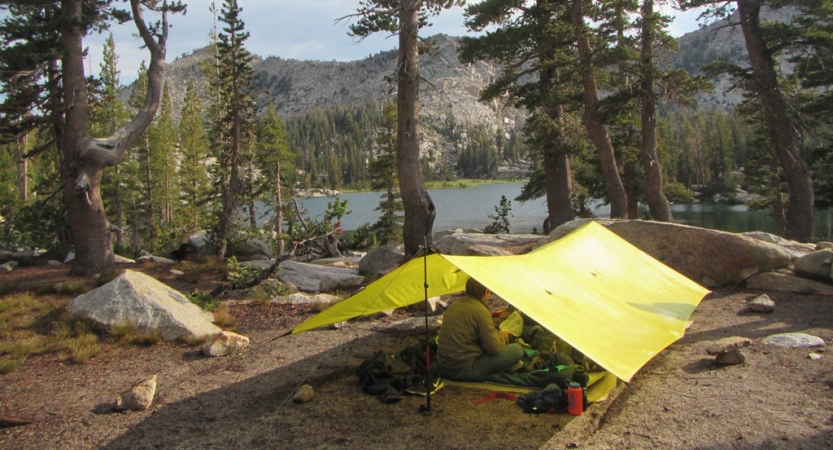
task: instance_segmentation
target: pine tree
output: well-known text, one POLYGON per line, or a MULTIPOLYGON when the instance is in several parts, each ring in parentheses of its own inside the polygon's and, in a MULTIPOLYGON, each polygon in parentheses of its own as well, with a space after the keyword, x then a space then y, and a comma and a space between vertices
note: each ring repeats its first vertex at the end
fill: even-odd
MULTIPOLYGON (((101 87, 101 98, 97 99, 96 106, 90 111, 90 125, 93 135, 109 135, 126 123, 129 117, 126 107, 118 96, 121 87, 119 81, 118 58, 112 32, 104 43, 100 75, 101 87)), ((119 246, 123 245, 124 231, 125 224, 124 213, 125 208, 122 200, 124 188, 121 172, 121 165, 117 165, 104 171, 102 178, 102 199, 107 209, 109 216, 114 217, 116 233, 116 239, 115 244, 119 246)))
POLYGON ((242 170, 246 168, 251 132, 247 127, 252 123, 253 107, 249 89, 252 73, 250 65, 253 56, 243 47, 250 34, 244 30, 245 25, 239 16, 242 10, 239 6, 237 0, 225 0, 220 11, 219 21, 225 24, 221 32, 217 34, 215 70, 212 82, 214 91, 217 96, 211 126, 210 140, 213 153, 217 161, 214 167, 215 181, 218 185, 222 206, 219 210, 219 218, 216 235, 219 257, 225 257, 228 246, 235 240, 238 214, 241 204, 241 195, 244 191, 242 170))
POLYGON ((663 192, 663 186, 662 169, 657 150, 657 115, 656 108, 658 95, 655 89, 660 75, 658 66, 655 62, 656 54, 656 48, 668 34, 662 31, 664 26, 668 24, 668 18, 654 10, 654 0, 643 0, 640 12, 641 28, 640 45, 641 43, 639 92, 641 105, 641 134, 640 159, 645 176, 645 194, 647 203, 654 220, 668 222, 674 221, 669 202, 663 192))
POLYGON ((584 103, 583 122, 590 138, 596 147, 607 190, 607 198, 610 204, 610 218, 623 218, 627 216, 627 201, 624 186, 619 174, 619 170, 612 141, 603 123, 599 108, 599 98, 596 72, 599 70, 597 66, 594 44, 603 48, 606 43, 593 34, 585 22, 586 15, 597 22, 600 18, 595 5, 591 5, 587 0, 572 0, 571 11, 571 21, 575 32, 582 78, 584 103))
POLYGON ((398 181, 396 161, 397 111, 394 102, 388 102, 383 107, 383 121, 379 129, 376 139, 379 154, 369 163, 370 188, 374 191, 382 191, 381 201, 375 210, 381 212, 380 218, 371 228, 376 237, 377 241, 383 244, 399 244, 402 240, 402 232, 403 216, 399 213, 404 210, 398 189, 398 181))
POLYGON ((256 144, 256 156, 257 166, 261 174, 260 185, 258 191, 264 195, 274 214, 272 225, 274 230, 278 235, 278 255, 283 254, 285 250, 285 242, 283 238, 283 220, 282 207, 285 198, 283 193, 293 191, 287 187, 287 178, 285 174, 293 172, 295 155, 291 152, 287 142, 287 134, 286 127, 283 121, 277 114, 274 105, 270 104, 266 115, 258 121, 256 144))
MULTIPOLYGON (((152 178, 150 135, 150 130, 146 129, 135 142, 131 153, 127 155, 123 164, 122 171, 123 179, 130 184, 126 189, 128 198, 126 200, 133 231, 132 236, 132 245, 136 251, 142 248, 142 242, 152 242, 156 239, 158 215, 153 207, 154 189, 152 178)), ((147 65, 142 60, 137 72, 137 80, 128 101, 128 105, 134 112, 139 110, 144 102, 147 89, 147 65)))
POLYGON ((406 258, 415 255, 424 244, 431 245, 433 221, 436 215, 436 209, 425 187, 422 174, 419 147, 421 128, 419 113, 419 28, 430 25, 427 19, 454 5, 463 3, 458 0, 361 0, 356 14, 358 21, 350 26, 351 35, 362 38, 377 32, 385 32, 399 35, 398 61, 394 78, 397 83, 397 115, 398 119, 397 152, 397 163, 401 194, 405 210, 405 219, 403 233, 406 258))
POLYGON ((209 180, 207 174, 208 143, 204 128, 205 124, 202 115, 202 106, 194 82, 190 81, 186 90, 183 107, 180 112, 180 118, 178 126, 179 146, 181 161, 177 176, 179 183, 179 205, 177 209, 178 221, 184 224, 186 233, 195 233, 207 224, 208 206, 209 180))
POLYGON ((538 0, 529 5, 512 0, 493 0, 470 5, 466 11, 466 26, 473 31, 484 31, 493 26, 499 27, 478 37, 464 37, 460 53, 460 61, 496 60, 502 64, 502 73, 480 93, 481 100, 504 98, 510 102, 527 107, 532 112, 525 131, 537 150, 545 176, 532 178, 525 189, 526 194, 545 192, 549 215, 545 222, 544 232, 573 219, 572 196, 573 189, 569 155, 575 151, 571 142, 567 112, 576 106, 573 100, 577 87, 574 81, 580 77, 574 71, 576 66, 571 48, 573 40, 570 12, 566 1, 538 0), (526 82, 522 77, 535 74, 537 82, 526 82), (533 186, 533 182, 543 182, 543 186, 533 186))
POLYGON ((148 157, 148 180, 151 194, 149 206, 158 222, 149 224, 155 231, 151 234, 156 237, 152 244, 152 249, 156 251, 170 248, 179 244, 180 236, 176 236, 175 227, 173 222, 175 202, 179 201, 175 182, 177 153, 176 145, 177 141, 175 125, 173 120, 171 102, 167 83, 164 88, 158 118, 155 124, 148 129, 149 152, 148 157), (165 233, 160 232, 165 229, 165 233))
POLYGON ((10 144, 11 159, 7 174, 17 180, 16 199, 4 204, 6 224, 9 230, 14 229, 18 236, 33 236, 37 230, 45 230, 47 235, 37 239, 37 245, 55 251, 57 258, 62 258, 71 248, 68 234, 64 229, 66 212, 59 195, 54 195, 61 189, 60 172, 55 163, 64 125, 60 77, 60 35, 61 11, 58 4, 48 2, 41 4, 24 1, 4 1, 3 5, 9 11, 0 21, 0 125, 0 143, 10 144), (37 213, 37 217, 27 214, 18 214, 18 207, 37 213), (45 161, 40 168, 42 172, 36 173, 37 160, 45 161), (30 191, 38 195, 31 199, 28 195, 30 191))
MULTIPOLYGON (((156 111, 161 94, 168 26, 168 13, 185 9, 179 2, 151 2, 154 10, 162 13, 159 23, 149 28, 144 20, 145 2, 130 0, 131 14, 113 7, 113 0, 103 0, 90 4, 81 0, 63 0, 59 3, 46 1, 28 9, 34 13, 4 19, 3 23, 25 31, 14 40, 24 46, 47 43, 31 55, 48 62, 48 81, 56 81, 60 70, 62 100, 67 103, 51 102, 53 123, 61 130, 55 134, 61 149, 61 178, 64 202, 76 257, 72 269, 73 274, 82 275, 96 273, 113 265, 114 260, 109 223, 102 203, 100 186, 103 169, 121 164, 131 145, 151 122, 156 111), (138 32, 151 56, 148 96, 143 106, 131 121, 107 136, 95 137, 90 135, 89 120, 88 81, 84 73, 84 52, 83 39, 91 32, 105 30, 111 22, 128 20, 131 15, 138 32), (52 15, 45 26, 38 14, 49 11, 52 15), (59 69, 56 60, 59 56, 61 61, 59 69)), ((6 5, 17 7, 27 7, 33 3, 28 0, 7 0, 6 5)))
MULTIPOLYGON (((737 9, 738 24, 743 34, 750 67, 739 67, 726 61, 717 61, 706 68, 707 74, 729 73, 739 86, 754 96, 754 102, 760 110, 760 114, 754 114, 765 124, 768 136, 768 147, 774 154, 787 183, 789 194, 788 206, 786 212, 785 237, 802 242, 809 242, 814 236, 814 189, 809 166, 801 148, 801 137, 796 133, 798 121, 794 113, 790 97, 791 87, 780 74, 781 66, 776 59, 793 45, 806 46, 806 41, 797 38, 794 28, 763 24, 760 10, 765 6, 776 9, 786 5, 782 2, 751 0, 736 0, 732 3, 737 9)), ((718 17, 725 15, 730 4, 708 0, 687 0, 681 3, 684 8, 702 7, 707 9, 704 15, 718 17)), ((820 23, 829 22, 829 15, 823 18, 820 23)), ((801 49, 793 54, 802 54, 801 49)))

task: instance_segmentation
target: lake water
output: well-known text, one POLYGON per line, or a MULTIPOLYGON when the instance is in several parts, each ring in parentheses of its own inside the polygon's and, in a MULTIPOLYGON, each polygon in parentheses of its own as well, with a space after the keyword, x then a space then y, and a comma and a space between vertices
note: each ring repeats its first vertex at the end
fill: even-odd
MULTIPOLYGON (((522 203, 512 200, 521 193, 522 183, 491 184, 474 187, 449 189, 434 189, 428 190, 438 210, 433 229, 437 231, 456 228, 483 228, 494 221, 488 215, 496 215, 495 208, 504 194, 511 202, 510 228, 512 233, 530 233, 535 229, 540 233, 547 210, 544 198, 522 203)), ((734 232, 757 231, 774 232, 774 221, 770 211, 750 211, 743 205, 691 204, 674 204, 672 208, 675 222, 695 226, 734 232)), ((348 201, 347 210, 352 212, 342 219, 342 227, 348 231, 353 230, 365 223, 375 223, 381 214, 374 209, 379 205, 381 193, 377 192, 343 193, 340 198, 348 201)), ((302 199, 303 206, 311 217, 321 218, 333 196, 302 199)), ((827 210, 816 214, 816 234, 829 233, 830 219, 827 210)), ((609 218, 609 206, 600 206, 593 210, 597 218, 609 218)))

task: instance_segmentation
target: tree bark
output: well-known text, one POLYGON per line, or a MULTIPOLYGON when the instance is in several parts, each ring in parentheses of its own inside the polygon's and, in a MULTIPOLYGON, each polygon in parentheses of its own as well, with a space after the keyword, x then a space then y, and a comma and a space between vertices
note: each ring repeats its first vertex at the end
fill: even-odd
POLYGON ((598 110, 598 88, 596 78, 593 72, 592 56, 583 13, 585 4, 584 0, 573 0, 571 10, 571 16, 573 27, 577 33, 577 43, 584 95, 584 108, 583 123, 598 152, 608 193, 608 199, 610 203, 610 218, 625 218, 627 213, 627 201, 624 187, 621 179, 613 145, 608 132, 602 124, 598 110))
POLYGON ((779 87, 775 64, 760 27, 760 15, 761 2, 756 0, 737 0, 738 12, 759 100, 761 105, 771 145, 783 171, 789 188, 789 197, 786 212, 785 238, 802 242, 810 242, 814 234, 814 198, 813 185, 806 162, 797 145, 794 132, 793 121, 788 114, 786 104, 779 87))
POLYGON ((285 241, 281 238, 282 230, 282 203, 281 180, 281 165, 279 161, 276 164, 276 178, 275 182, 276 186, 275 209, 275 230, 278 240, 278 258, 285 252, 285 241))
POLYGON ((432 245, 432 228, 436 213, 435 205, 424 186, 421 170, 419 146, 420 131, 418 90, 419 89, 418 54, 418 12, 421 3, 417 0, 402 0, 400 14, 399 49, 397 67, 397 110, 398 116, 397 145, 397 164, 399 176, 400 191, 404 208, 404 220, 403 233, 405 258, 409 258, 416 254, 422 245, 432 245))
POLYGON ((18 166, 18 187, 21 201, 25 203, 29 200, 28 193, 29 188, 28 185, 28 158, 25 157, 28 138, 28 134, 25 134, 17 139, 16 145, 17 151, 16 157, 18 166))
POLYGON ((627 219, 633 220, 639 218, 638 213, 638 192, 636 184, 636 161, 629 161, 624 164, 624 184, 627 197, 627 219))
POLYGON ((571 202, 572 196, 571 170, 569 156, 564 149, 564 143, 563 128, 564 124, 563 109, 560 105, 553 105, 553 93, 557 88, 554 81, 557 76, 557 70, 551 65, 554 59, 554 50, 547 48, 546 44, 539 43, 542 47, 540 59, 542 66, 539 72, 539 86, 541 98, 541 113, 543 117, 542 134, 543 167, 545 175, 546 196, 548 211, 548 217, 545 223, 544 232, 548 233, 560 225, 573 219, 574 215, 571 202))
POLYGON ((151 55, 151 59, 148 71, 148 89, 144 103, 132 121, 121 127, 105 138, 92 138, 87 135, 88 116, 87 89, 83 65, 83 42, 84 32, 78 25, 82 17, 82 0, 62 0, 61 5, 62 26, 61 30, 63 90, 65 108, 63 133, 61 141, 63 196, 67 211, 76 256, 71 273, 78 275, 86 275, 96 273, 113 265, 114 261, 109 225, 100 196, 100 182, 104 168, 117 165, 123 160, 127 150, 151 122, 159 104, 164 70, 165 46, 167 35, 167 20, 163 13, 161 34, 158 43, 145 25, 139 0, 130 0, 134 23, 151 55))
POLYGON ((663 192, 662 170, 657 151, 656 96, 654 92, 655 71, 654 64, 654 39, 653 20, 648 20, 654 13, 653 0, 644 0, 642 8, 642 38, 641 63, 643 72, 641 83, 642 110, 641 114, 642 140, 640 152, 640 159, 645 175, 645 191, 646 201, 654 220, 665 222, 673 221, 670 205, 663 192))

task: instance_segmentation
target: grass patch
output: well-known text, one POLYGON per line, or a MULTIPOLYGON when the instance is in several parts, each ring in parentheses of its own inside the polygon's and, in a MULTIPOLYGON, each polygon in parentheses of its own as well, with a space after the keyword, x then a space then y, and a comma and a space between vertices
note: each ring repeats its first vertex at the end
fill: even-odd
POLYGON ((221 328, 226 329, 233 329, 237 322, 237 319, 231 315, 230 309, 227 305, 221 304, 213 311, 214 317, 214 324, 221 328))
POLYGON ((4 375, 9 373, 13 371, 19 365, 20 361, 18 360, 6 358, 0 358, 0 375, 4 375))
POLYGON ((328 304, 330 303, 322 302, 313 302, 310 306, 310 310, 311 312, 316 314, 322 312, 332 305, 328 304))
POLYGON ((197 255, 193 260, 182 261, 178 267, 184 274, 176 277, 179 280, 197 284, 205 274, 216 273, 226 275, 227 271, 226 265, 221 262, 216 256, 197 255))
POLYGON ((114 267, 111 267, 104 270, 100 273, 96 275, 95 284, 98 287, 102 286, 108 283, 116 278, 122 274, 126 270, 114 267))
POLYGON ((52 308, 51 303, 45 299, 38 298, 27 291, 22 293, 11 294, 0 298, 0 322, 11 322, 20 317, 31 314, 35 314, 46 311, 52 308))
POLYGON ((99 339, 97 335, 91 333, 87 333, 64 341, 59 352, 61 359, 72 361, 73 363, 82 364, 101 353, 102 348, 99 344, 99 339))
POLYGON ((176 276, 176 280, 181 281, 188 282, 192 284, 198 284, 201 279, 203 275, 203 272, 193 272, 189 271, 184 273, 176 276))
POLYGON ((91 290, 90 287, 80 282, 69 280, 55 285, 54 293, 59 294, 80 295, 88 292, 91 290))
POLYGON ((136 331, 134 327, 128 324, 118 325, 112 327, 109 332, 110 337, 120 344, 147 347, 153 346, 163 341, 162 336, 158 333, 145 333, 136 331))

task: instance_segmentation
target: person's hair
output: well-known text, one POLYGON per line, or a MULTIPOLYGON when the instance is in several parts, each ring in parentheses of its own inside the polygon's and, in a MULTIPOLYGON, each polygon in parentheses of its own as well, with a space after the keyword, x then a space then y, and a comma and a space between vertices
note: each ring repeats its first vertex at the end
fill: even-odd
POLYGON ((481 300, 488 291, 488 289, 478 281, 473 278, 468 278, 466 285, 466 294, 471 297, 476 299, 481 300))

